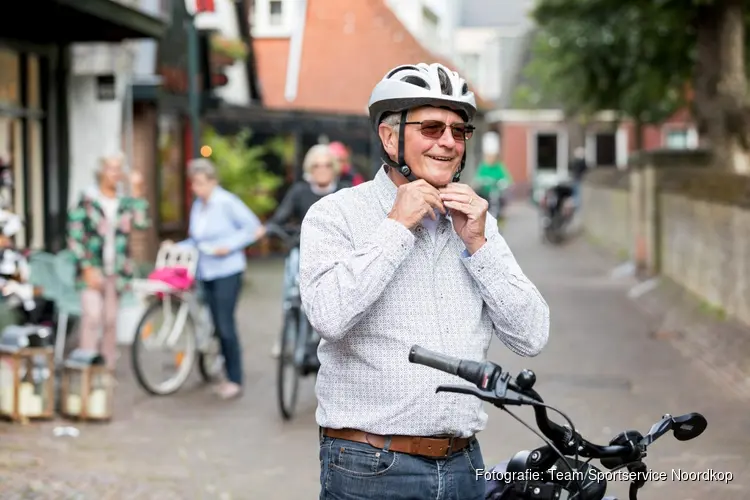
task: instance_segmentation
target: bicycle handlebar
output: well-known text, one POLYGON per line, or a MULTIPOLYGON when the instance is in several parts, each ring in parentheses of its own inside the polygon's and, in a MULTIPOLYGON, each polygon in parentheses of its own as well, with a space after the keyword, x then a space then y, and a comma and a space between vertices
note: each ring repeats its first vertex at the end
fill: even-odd
POLYGON ((645 456, 647 446, 672 429, 676 439, 683 441, 697 437, 708 426, 705 418, 698 413, 691 413, 677 417, 667 414, 660 421, 653 425, 645 437, 636 431, 627 431, 618 435, 607 445, 598 445, 587 440, 569 427, 560 425, 549 419, 544 402, 538 393, 531 388, 537 379, 531 370, 523 370, 515 380, 499 366, 493 363, 458 359, 413 345, 409 354, 409 361, 458 376, 476 386, 439 386, 436 392, 452 392, 473 395, 498 407, 513 405, 527 405, 533 407, 539 430, 565 453, 576 453, 581 456, 600 460, 605 467, 612 469, 639 460, 645 456))
POLYGON ((300 237, 300 228, 288 229, 277 224, 269 223, 265 225, 267 234, 276 236, 283 240, 285 245, 291 248, 298 244, 300 237))

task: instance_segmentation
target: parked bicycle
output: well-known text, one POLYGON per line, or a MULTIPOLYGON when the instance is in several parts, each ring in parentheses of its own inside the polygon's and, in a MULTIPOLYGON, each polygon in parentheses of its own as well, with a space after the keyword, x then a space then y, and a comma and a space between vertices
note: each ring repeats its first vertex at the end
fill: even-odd
MULTIPOLYGON (((159 279, 133 280, 133 291, 148 305, 138 324, 131 348, 132 366, 139 385, 152 395, 171 395, 184 385, 197 361, 200 374, 205 382, 215 382, 222 372, 224 362, 219 342, 208 307, 200 300, 198 287, 194 284, 187 288, 179 288, 159 279), (144 357, 151 354, 166 355, 166 360, 158 363, 156 371, 168 375, 164 380, 158 380, 160 374, 152 374, 144 357)), ((198 254, 195 249, 173 245, 161 248, 157 256, 156 269, 184 269, 188 278, 195 282, 194 278, 197 266, 198 254)))
POLYGON ((493 189, 488 201, 489 204, 488 211, 498 221, 498 227, 502 229, 505 223, 505 213, 510 195, 510 182, 506 179, 502 179, 496 182, 495 190, 493 189))
POLYGON ((284 242, 287 252, 285 263, 283 302, 283 321, 281 333, 280 353, 278 357, 277 386, 277 396, 279 409, 285 421, 292 419, 295 413, 300 378, 317 373, 320 364, 317 357, 317 347, 320 338, 311 326, 302 308, 299 286, 299 229, 289 230, 272 224, 266 226, 267 234, 277 236, 284 242))
POLYGON ((499 366, 493 363, 462 360, 436 353, 415 345, 410 350, 409 361, 455 375, 475 385, 442 385, 435 392, 451 392, 471 395, 488 402, 509 413, 542 439, 546 445, 531 451, 520 451, 510 459, 487 471, 482 471, 487 479, 486 500, 618 500, 611 496, 605 498, 607 486, 607 475, 589 463, 593 459, 598 459, 605 468, 614 471, 627 468, 626 478, 631 480, 628 499, 637 500, 637 492, 651 476, 643 461, 648 447, 660 437, 671 430, 676 440, 685 441, 698 437, 707 427, 707 420, 697 412, 675 417, 668 414, 652 426, 645 437, 635 430, 624 431, 610 441, 608 446, 598 445, 584 439, 576 430, 570 419, 562 412, 546 404, 533 388, 537 376, 530 370, 524 370, 514 379, 499 366), (538 433, 509 411, 506 406, 533 406, 538 428, 544 436, 538 433), (560 426, 548 418, 547 407, 559 414, 568 422, 568 426, 560 426), (590 458, 585 462, 578 460, 579 456, 590 458))
POLYGON ((540 201, 539 207, 540 209, 542 229, 542 243, 546 242, 556 245, 561 244, 565 239, 576 209, 574 199, 574 189, 567 180, 556 184, 545 191, 540 201))

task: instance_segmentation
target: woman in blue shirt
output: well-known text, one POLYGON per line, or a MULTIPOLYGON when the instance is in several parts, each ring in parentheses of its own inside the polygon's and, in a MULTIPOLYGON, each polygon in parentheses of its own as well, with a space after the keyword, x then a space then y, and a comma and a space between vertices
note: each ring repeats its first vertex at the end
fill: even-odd
POLYGON ((196 198, 190 211, 189 238, 177 245, 191 245, 199 250, 197 277, 201 284, 219 337, 226 370, 227 381, 218 386, 218 394, 226 400, 241 395, 243 382, 242 354, 234 315, 243 280, 246 263, 244 249, 254 241, 261 224, 258 218, 238 197, 219 186, 215 167, 208 159, 200 158, 191 161, 188 166, 192 190, 196 198))

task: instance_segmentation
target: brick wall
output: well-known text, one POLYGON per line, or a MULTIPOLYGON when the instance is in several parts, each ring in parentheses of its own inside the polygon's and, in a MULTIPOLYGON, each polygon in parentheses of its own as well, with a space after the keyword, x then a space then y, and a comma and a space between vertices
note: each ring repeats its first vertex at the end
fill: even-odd
MULTIPOLYGON (((646 165, 634 165, 622 176, 631 181, 606 182, 593 176, 585 182, 582 210, 585 230, 602 246, 614 252, 632 249, 636 264, 648 274, 661 274, 690 293, 707 306, 750 326, 750 177, 699 166, 706 158, 698 152, 691 155, 697 161, 690 167, 676 166, 677 152, 658 160, 644 160, 646 165)), ((687 166, 689 158, 685 157, 681 162, 687 166)))
POLYGON ((620 170, 602 169, 590 172, 582 189, 582 213, 583 223, 588 235, 599 244, 621 258, 630 255, 632 243, 632 236, 630 197, 628 174, 620 170))

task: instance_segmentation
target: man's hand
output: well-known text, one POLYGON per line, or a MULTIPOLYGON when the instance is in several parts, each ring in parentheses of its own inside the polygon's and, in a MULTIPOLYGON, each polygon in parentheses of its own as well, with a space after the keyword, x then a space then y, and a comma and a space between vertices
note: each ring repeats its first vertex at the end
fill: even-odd
POLYGON ((402 185, 398 187, 396 198, 388 218, 395 220, 409 229, 413 229, 416 225, 420 223, 427 214, 435 221, 436 217, 434 210, 437 209, 441 214, 446 214, 446 210, 440 198, 438 190, 420 178, 419 180, 402 185))
POLYGON ((254 236, 256 240, 260 240, 262 238, 266 235, 267 230, 265 226, 260 226, 255 232, 254 236))
POLYGON ((213 255, 218 256, 224 256, 230 253, 229 249, 224 247, 220 247, 215 249, 214 248, 213 255))
POLYGON ((101 290, 103 287, 103 277, 100 270, 94 267, 88 267, 83 270, 83 279, 87 287, 91 289, 97 290, 101 290))
POLYGON ((439 190, 439 194, 445 205, 451 212, 454 229, 464 243, 469 253, 473 254, 486 243, 485 231, 486 216, 488 208, 488 202, 476 194, 468 185, 459 183, 451 183, 439 190))

